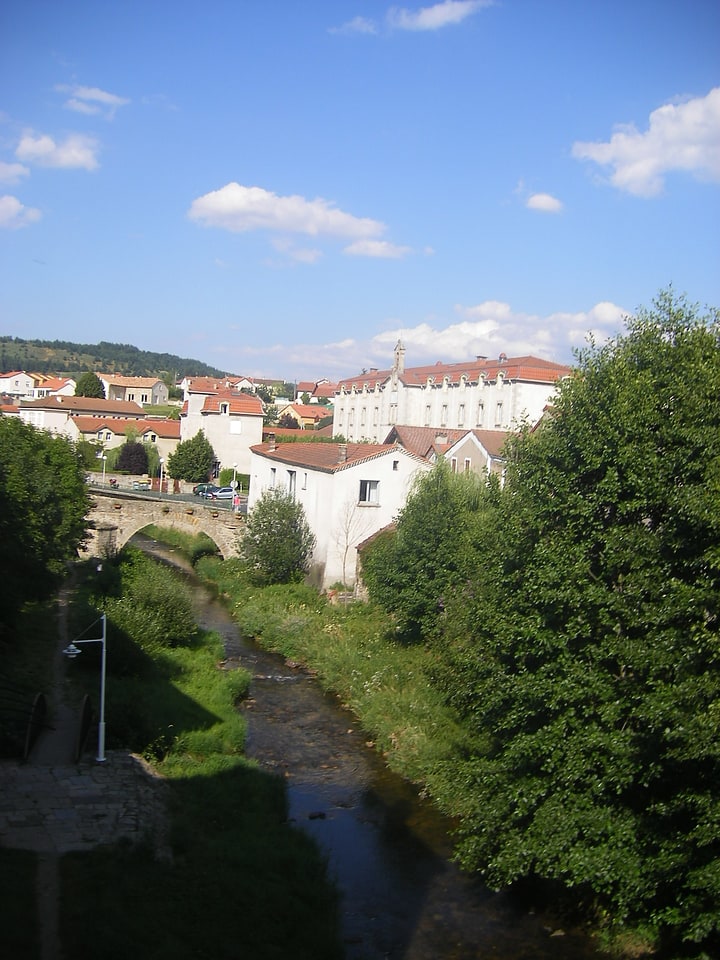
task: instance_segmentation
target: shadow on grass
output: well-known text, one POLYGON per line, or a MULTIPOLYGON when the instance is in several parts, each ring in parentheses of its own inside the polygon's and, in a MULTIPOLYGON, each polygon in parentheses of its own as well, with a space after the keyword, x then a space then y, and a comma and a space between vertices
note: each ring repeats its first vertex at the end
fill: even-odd
POLYGON ((64 857, 61 866, 61 933, 64 955, 77 960, 126 960, 127 956, 139 960, 229 960, 248 956, 258 960, 340 960, 337 895, 326 879, 326 866, 313 841, 287 823, 284 782, 237 759, 225 758, 206 764, 199 763, 193 775, 172 781, 171 863, 154 861, 151 849, 133 849, 124 845, 64 857))

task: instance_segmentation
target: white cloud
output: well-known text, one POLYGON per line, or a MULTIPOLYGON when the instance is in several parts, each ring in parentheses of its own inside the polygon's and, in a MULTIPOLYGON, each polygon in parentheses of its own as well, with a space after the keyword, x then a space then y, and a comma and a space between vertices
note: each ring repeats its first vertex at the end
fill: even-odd
POLYGON ((387 21, 390 27, 410 31, 425 31, 436 30, 449 25, 458 24, 480 9, 492 5, 493 0, 444 0, 442 2, 415 10, 397 7, 390 8, 387 14, 387 21))
POLYGON ((401 259, 412 252, 411 247, 397 245, 381 240, 364 239, 356 241, 344 248, 344 253, 350 255, 376 258, 397 259, 401 259))
POLYGON ((57 143, 48 135, 35 136, 30 130, 23 135, 15 152, 17 159, 43 167, 64 168, 81 168, 91 171, 98 167, 97 155, 98 147, 97 140, 77 133, 68 135, 63 143, 57 143))
POLYGON ((57 85, 56 89, 60 92, 68 93, 72 96, 64 102, 64 107, 73 111, 91 115, 102 114, 110 120, 118 108, 128 104, 131 100, 107 92, 95 87, 89 87, 77 85, 70 86, 66 85, 57 85))
POLYGON ((19 183, 22 177, 29 175, 29 169, 25 166, 19 163, 7 163, 0 161, 0 182, 11 184, 15 184, 19 183))
POLYGON ((700 180, 720 181, 720 87, 715 87, 704 97, 699 97, 676 104, 665 104, 650 114, 648 130, 642 134, 632 124, 617 127, 609 142, 575 142, 572 149, 573 156, 582 160, 589 160, 613 170, 609 181, 617 188, 639 196, 655 196, 663 190, 665 174, 674 171, 689 172, 700 180))
POLYGON ((330 28, 329 32, 335 34, 356 34, 375 35, 378 31, 377 26, 375 22, 364 17, 358 16, 337 28, 330 28))
POLYGON ((573 348, 582 346, 590 334, 599 343, 621 330, 627 311, 609 302, 599 303, 586 312, 558 312, 544 316, 514 311, 509 303, 490 300, 471 306, 458 305, 454 308, 460 320, 444 326, 436 322, 424 322, 412 327, 396 327, 374 337, 371 346, 382 348, 373 352, 387 353, 388 347, 401 338, 407 349, 406 358, 414 354, 418 360, 407 360, 409 366, 437 360, 452 361, 482 355, 493 357, 504 351, 509 356, 531 355, 553 360, 569 357, 573 348))
POLYGON ((526 202, 526 206, 530 209, 550 213, 558 213, 563 209, 563 205, 561 201, 550 194, 544 193, 537 193, 530 196, 526 202))
POLYGON ((322 198, 307 200, 299 195, 279 196, 260 187, 247 187, 234 182, 194 200, 188 213, 189 218, 206 226, 216 227, 235 232, 262 230, 307 234, 312 236, 325 235, 360 239, 376 237, 384 232, 385 224, 369 218, 359 218, 338 209, 322 198))
POLYGON ((28 225, 39 220, 42 216, 41 211, 35 208, 26 207, 15 197, 11 195, 0 196, 0 228, 11 229, 17 229, 28 225))
POLYGON ((292 240, 286 237, 277 237, 272 240, 272 244, 276 250, 284 254, 290 259, 298 263, 313 264, 322 258, 323 254, 321 250, 313 248, 305 248, 297 247, 292 240))

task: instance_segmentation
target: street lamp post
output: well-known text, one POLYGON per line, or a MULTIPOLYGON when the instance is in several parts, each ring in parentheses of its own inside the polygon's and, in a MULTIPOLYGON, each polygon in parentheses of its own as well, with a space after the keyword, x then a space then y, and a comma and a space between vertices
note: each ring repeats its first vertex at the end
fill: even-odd
POLYGON ((107 456, 103 454, 101 458, 102 460, 102 481, 103 485, 105 484, 106 466, 107 456))
POLYGON ((107 634, 106 623, 106 615, 104 612, 101 617, 102 625, 102 636, 99 638, 74 641, 62 651, 64 655, 73 660, 82 652, 77 645, 87 643, 102 643, 101 668, 100 707, 98 733, 98 748, 96 760, 100 762, 105 762, 105 697, 106 675, 106 638, 107 634))
POLYGON ((162 495, 163 473, 164 460, 165 459, 161 457, 159 461, 160 468, 159 489, 159 493, 161 497, 162 495))

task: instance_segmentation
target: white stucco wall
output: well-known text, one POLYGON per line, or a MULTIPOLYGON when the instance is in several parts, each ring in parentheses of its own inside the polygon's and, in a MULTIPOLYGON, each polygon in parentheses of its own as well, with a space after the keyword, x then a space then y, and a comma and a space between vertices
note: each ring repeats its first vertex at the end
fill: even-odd
POLYGON ((248 507, 249 513, 265 489, 274 485, 289 488, 289 471, 295 471, 295 498, 303 506, 308 522, 317 540, 313 560, 313 577, 320 588, 327 588, 338 582, 354 585, 356 577, 357 545, 393 521, 404 504, 413 481, 419 472, 431 469, 431 465, 397 447, 390 451, 361 463, 353 463, 332 473, 271 459, 253 451, 251 455, 251 477, 248 507), (374 504, 360 503, 360 481, 378 481, 378 502, 374 504))

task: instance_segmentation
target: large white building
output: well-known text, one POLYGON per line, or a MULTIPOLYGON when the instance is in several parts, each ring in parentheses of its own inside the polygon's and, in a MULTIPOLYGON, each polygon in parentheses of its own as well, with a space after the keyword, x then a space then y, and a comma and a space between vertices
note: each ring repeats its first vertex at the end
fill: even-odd
POLYGON ((466 362, 405 368, 405 348, 399 341, 395 349, 393 367, 389 370, 372 369, 365 373, 340 381, 334 400, 333 434, 351 441, 367 440, 375 442, 384 439, 395 425, 467 430, 471 429, 507 431, 517 429, 523 422, 536 423, 553 397, 558 381, 572 373, 570 367, 530 356, 509 358, 502 353, 495 361, 481 356, 466 362))
POLYGON ((302 442, 276 444, 272 438, 267 442, 253 447, 251 453, 251 473, 248 513, 267 488, 284 487, 303 507, 309 526, 316 538, 316 547, 312 558, 311 581, 321 588, 327 588, 336 583, 354 584, 356 579, 357 546, 392 522, 405 502, 417 472, 431 470, 430 462, 395 444, 361 444, 302 442))

